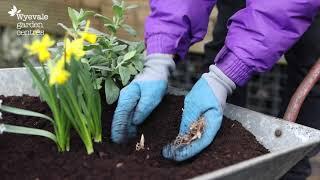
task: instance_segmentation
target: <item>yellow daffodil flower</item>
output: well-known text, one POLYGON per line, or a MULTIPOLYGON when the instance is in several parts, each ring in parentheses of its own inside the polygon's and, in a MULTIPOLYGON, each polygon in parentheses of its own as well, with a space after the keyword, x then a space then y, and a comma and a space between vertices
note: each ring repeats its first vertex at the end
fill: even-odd
POLYGON ((90 25, 90 21, 88 20, 86 24, 86 26, 84 32, 80 32, 81 38, 89 42, 90 43, 96 43, 97 37, 97 35, 92 33, 88 33, 88 30, 90 25))
POLYGON ((49 51, 48 52, 48 48, 54 45, 55 43, 55 41, 50 39, 49 35, 45 34, 41 40, 35 40, 29 45, 25 45, 25 48, 29 50, 29 54, 32 55, 37 54, 39 59, 40 63, 44 63, 49 60, 49 59, 51 55, 49 51))
POLYGON ((57 61, 57 62, 50 70, 49 84, 52 85, 56 84, 59 85, 63 84, 69 79, 70 75, 70 74, 67 70, 66 71, 64 67, 65 65, 65 60, 63 56, 61 59, 57 61))
POLYGON ((65 40, 65 45, 66 61, 69 63, 71 59, 72 56, 74 56, 77 60, 84 56, 85 55, 85 51, 83 49, 83 40, 81 39, 76 39, 72 41, 70 41, 67 37, 65 40))
POLYGON ((96 43, 97 39, 97 38, 96 34, 94 34, 86 32, 81 32, 80 34, 82 38, 88 42, 94 44, 92 43, 96 43))

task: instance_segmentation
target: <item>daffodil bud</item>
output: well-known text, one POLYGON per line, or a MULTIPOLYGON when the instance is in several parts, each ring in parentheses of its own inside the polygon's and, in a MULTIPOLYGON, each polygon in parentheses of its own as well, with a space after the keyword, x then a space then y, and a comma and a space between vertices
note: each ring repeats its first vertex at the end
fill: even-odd
POLYGON ((3 133, 6 129, 5 125, 4 124, 0 124, 0 134, 4 134, 3 133))

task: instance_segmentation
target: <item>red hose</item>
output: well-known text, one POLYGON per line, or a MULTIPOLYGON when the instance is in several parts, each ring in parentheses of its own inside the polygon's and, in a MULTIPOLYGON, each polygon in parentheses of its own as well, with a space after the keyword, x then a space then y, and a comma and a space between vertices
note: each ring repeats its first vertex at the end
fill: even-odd
POLYGON ((299 86, 292 97, 286 110, 285 114, 283 118, 284 119, 291 122, 295 122, 299 113, 301 107, 305 99, 313 87, 320 79, 320 59, 318 59, 302 82, 301 82, 299 86))

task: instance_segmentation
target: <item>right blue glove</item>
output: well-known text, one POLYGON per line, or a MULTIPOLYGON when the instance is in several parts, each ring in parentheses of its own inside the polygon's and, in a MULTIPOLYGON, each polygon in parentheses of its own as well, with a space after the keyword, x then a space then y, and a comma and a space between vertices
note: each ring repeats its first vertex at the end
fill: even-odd
POLYGON ((226 101, 227 95, 232 93, 236 86, 222 71, 215 66, 211 64, 209 72, 204 74, 193 87, 186 97, 184 103, 184 108, 181 122, 180 127, 179 135, 182 136, 188 134, 193 123, 197 121, 201 116, 204 118, 204 125, 203 132, 200 138, 190 142, 189 144, 181 145, 181 146, 174 144, 169 144, 164 147, 162 153, 165 158, 170 159, 177 161, 183 161, 192 157, 199 153, 209 145, 213 140, 215 136, 220 128, 223 116, 223 109, 225 105, 226 101))
POLYGON ((146 57, 145 66, 142 72, 136 76, 134 80, 127 86, 120 91, 120 94, 117 107, 114 115, 111 130, 111 138, 113 142, 119 143, 123 143, 136 135, 136 126, 142 123, 147 117, 156 107, 161 101, 167 90, 168 78, 170 74, 175 68, 175 64, 173 60, 171 55, 159 54, 153 54, 146 57))

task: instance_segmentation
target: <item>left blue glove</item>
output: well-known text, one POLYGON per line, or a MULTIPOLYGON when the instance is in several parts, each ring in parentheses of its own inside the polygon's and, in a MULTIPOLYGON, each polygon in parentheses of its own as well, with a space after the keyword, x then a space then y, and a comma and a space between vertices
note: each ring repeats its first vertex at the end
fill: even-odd
POLYGON ((225 105, 226 101, 227 95, 232 93, 236 86, 222 71, 212 64, 209 69, 209 73, 205 73, 198 81, 193 87, 186 97, 184 103, 184 107, 180 129, 179 135, 184 135, 188 133, 190 128, 191 124, 196 121, 202 116, 204 117, 205 121, 205 126, 201 138, 197 139, 193 141, 188 145, 176 146, 172 144, 169 144, 164 147, 162 153, 165 158, 170 159, 177 161, 182 161, 192 157, 200 152, 208 146, 213 140, 215 136, 221 125, 222 120, 223 116, 223 109, 225 105))
POLYGON ((166 92, 167 88, 168 81, 168 77, 171 71, 175 70, 175 64, 173 60, 171 55, 161 54, 154 54, 147 56, 144 64, 144 68, 142 72, 136 76, 134 80, 127 86, 120 91, 120 94, 117 107, 114 115, 111 130, 111 138, 114 142, 119 143, 123 143, 136 135, 136 126, 142 123, 147 117, 161 101, 166 92))

